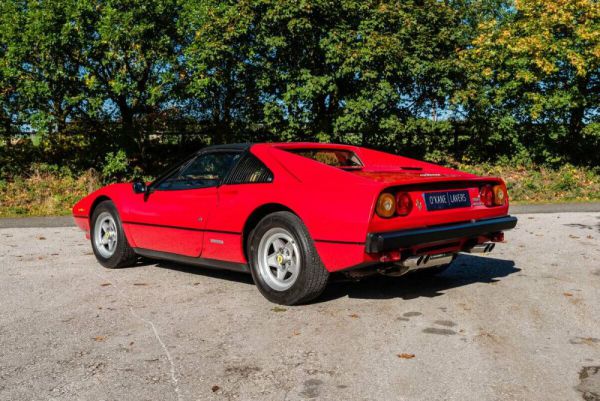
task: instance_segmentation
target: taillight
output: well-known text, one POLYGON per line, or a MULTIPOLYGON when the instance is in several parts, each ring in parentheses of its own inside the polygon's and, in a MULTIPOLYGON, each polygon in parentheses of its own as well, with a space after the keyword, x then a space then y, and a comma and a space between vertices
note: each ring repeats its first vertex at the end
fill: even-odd
POLYGON ((389 218, 393 216, 395 212, 396 208, 396 200, 394 196, 390 193, 382 193, 379 197, 377 203, 376 209, 376 213, 381 217, 385 218, 389 218))
POLYGON ((480 188, 480 198, 483 204, 488 207, 497 206, 502 206, 506 204, 507 194, 505 188, 501 185, 496 185, 492 187, 491 185, 486 185, 480 188))
POLYGON ((411 212, 412 208, 412 200, 407 192, 400 192, 396 194, 396 211, 399 216, 406 216, 411 212))
POLYGON ((505 190, 502 185, 495 185, 493 188, 494 199, 493 201, 494 205, 501 206, 505 204, 506 202, 506 194, 505 190))
POLYGON ((494 200, 494 194, 491 185, 486 185, 480 188, 480 199, 484 204, 485 206, 489 207, 493 206, 494 200))

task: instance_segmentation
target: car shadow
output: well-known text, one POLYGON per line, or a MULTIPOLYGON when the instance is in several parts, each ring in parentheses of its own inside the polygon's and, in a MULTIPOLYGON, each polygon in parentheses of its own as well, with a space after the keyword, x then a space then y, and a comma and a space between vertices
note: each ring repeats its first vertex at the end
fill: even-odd
MULTIPOLYGON (((390 277, 375 275, 357 282, 346 279, 340 274, 333 274, 329 283, 322 295, 310 303, 323 303, 347 296, 351 298, 366 299, 384 299, 399 298, 407 300, 422 297, 435 297, 443 295, 445 290, 477 283, 496 283, 501 278, 520 271, 515 265, 514 261, 464 254, 460 254, 449 269, 438 275, 429 277, 413 274, 409 274, 398 277, 390 277)), ((136 266, 151 265, 186 273, 208 277, 221 280, 233 281, 250 285, 254 284, 250 274, 206 267, 181 264, 173 262, 141 258, 136 266)))
POLYGON ((435 297, 443 295, 445 291, 454 288, 466 286, 476 283, 485 283, 490 284, 496 282, 501 278, 520 271, 515 265, 514 261, 464 254, 460 254, 450 267, 442 273, 434 276, 429 276, 414 274, 409 274, 398 277, 389 277, 378 275, 356 282, 345 280, 333 280, 316 302, 326 302, 347 296, 351 298, 366 299, 385 299, 400 298, 406 300, 422 297, 435 297))
POLYGON ((139 265, 155 265, 158 267, 196 275, 199 275, 222 280, 233 281, 246 284, 254 284, 251 275, 247 273, 233 271, 222 269, 218 269, 209 267, 181 264, 175 262, 154 260, 150 259, 142 258, 139 265))

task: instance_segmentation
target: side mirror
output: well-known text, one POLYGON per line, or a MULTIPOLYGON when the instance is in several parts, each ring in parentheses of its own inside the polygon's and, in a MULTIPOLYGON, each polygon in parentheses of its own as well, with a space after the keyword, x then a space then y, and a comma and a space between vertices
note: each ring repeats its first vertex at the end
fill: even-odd
POLYGON ((147 192, 147 188, 146 183, 140 180, 136 180, 133 184, 133 189, 134 193, 139 194, 145 193, 147 192))

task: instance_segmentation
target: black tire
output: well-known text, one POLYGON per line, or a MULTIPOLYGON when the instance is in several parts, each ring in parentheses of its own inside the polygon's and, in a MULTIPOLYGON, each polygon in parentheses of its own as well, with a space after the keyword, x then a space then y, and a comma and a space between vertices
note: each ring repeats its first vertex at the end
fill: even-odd
POLYGON ((121 220, 115 205, 110 201, 106 200, 99 203, 93 211, 90 223, 90 237, 93 251, 99 263, 103 266, 111 269, 132 266, 137 262, 137 256, 133 249, 129 244, 124 233, 121 220), (98 249, 94 239, 95 227, 99 216, 106 212, 111 215, 116 225, 116 232, 117 240, 116 247, 111 257, 104 257, 98 249))
POLYGON ((293 213, 283 211, 270 214, 263 218, 251 232, 247 242, 247 253, 254 282, 263 296, 272 302, 284 305, 294 305, 306 303, 316 298, 322 293, 328 282, 329 273, 324 267, 316 250, 312 239, 302 221, 293 213), (258 262, 258 251, 261 240, 266 233, 275 228, 282 228, 291 234, 298 248, 300 255, 299 272, 295 281, 290 288, 282 291, 276 290, 269 286, 259 271, 258 262))

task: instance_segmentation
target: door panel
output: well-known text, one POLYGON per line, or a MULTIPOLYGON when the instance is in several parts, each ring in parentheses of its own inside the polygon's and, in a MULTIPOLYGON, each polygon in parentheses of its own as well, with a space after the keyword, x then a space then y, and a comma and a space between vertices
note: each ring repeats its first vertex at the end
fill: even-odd
POLYGON ((217 205, 217 188, 242 154, 238 151, 225 150, 202 153, 182 164, 182 166, 152 184, 148 193, 140 194, 130 205, 128 212, 127 228, 137 247, 157 251, 173 253, 198 258, 203 252, 204 229, 210 216, 217 205))
POLYGON ((131 202, 127 211, 128 219, 124 222, 137 247, 152 250, 179 254, 187 256, 199 257, 202 252, 203 230, 209 217, 216 207, 217 195, 215 187, 170 191, 154 191, 148 195, 140 194, 131 202))

